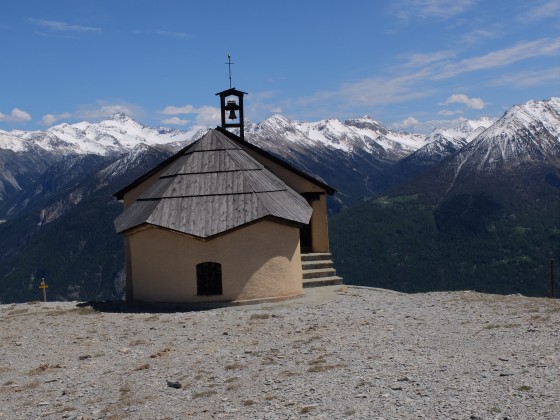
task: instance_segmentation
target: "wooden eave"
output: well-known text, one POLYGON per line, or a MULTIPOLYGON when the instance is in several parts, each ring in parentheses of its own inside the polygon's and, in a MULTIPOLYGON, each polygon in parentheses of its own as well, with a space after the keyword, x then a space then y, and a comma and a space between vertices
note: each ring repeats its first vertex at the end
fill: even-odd
POLYGON ((146 230, 150 228, 163 229, 161 230, 169 231, 195 239, 200 241, 205 242, 215 239, 230 233, 258 223, 264 221, 268 221, 287 226, 297 228, 301 228, 305 224, 269 215, 232 228, 228 230, 209 236, 203 237, 164 227, 147 222, 137 226, 133 227, 121 232, 125 236, 146 230))

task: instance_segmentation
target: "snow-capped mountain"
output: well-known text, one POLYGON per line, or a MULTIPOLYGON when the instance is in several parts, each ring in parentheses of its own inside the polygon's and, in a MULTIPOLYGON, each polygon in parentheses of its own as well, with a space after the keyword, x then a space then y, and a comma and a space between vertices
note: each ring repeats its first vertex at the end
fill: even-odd
POLYGON ((185 131, 162 128, 158 129, 144 126, 122 113, 116 113, 109 119, 96 123, 81 122, 74 124, 60 124, 43 131, 24 132, 15 130, 10 132, 0 130, 0 149, 6 149, 18 152, 26 151, 34 147, 44 151, 64 155, 76 154, 81 155, 91 154, 105 156, 124 153, 141 144, 150 145, 171 144, 180 143, 190 140, 206 130, 200 129, 185 131))
MULTIPOLYGON (((537 101, 533 100, 523 104, 513 106, 499 119, 480 133, 476 130, 467 138, 474 138, 457 151, 412 180, 410 185, 403 185, 400 190, 409 192, 423 190, 428 191, 434 200, 441 200, 446 196, 475 191, 485 191, 490 195, 497 195, 504 191, 509 191, 501 184, 517 185, 517 193, 526 198, 531 194, 536 197, 551 186, 560 185, 560 98, 554 97, 548 100, 537 101)), ((412 155, 397 164, 416 157, 412 155)), ((421 149, 413 155, 422 153, 421 149)), ((432 143, 426 147, 431 148, 432 143)))
MULTIPOLYGON (((120 113, 100 123, 61 124, 42 131, 0 131, 0 271, 6 274, 0 278, 0 298, 7 296, 13 299, 33 296, 33 290, 21 288, 38 276, 45 275, 60 282, 58 299, 114 298, 120 296, 113 283, 122 277, 122 240, 114 233, 112 221, 121 211, 121 205, 110 195, 204 133, 146 127, 120 113)), ((559 98, 546 101, 533 101, 513 107, 499 120, 465 121, 453 129, 436 130, 428 136, 391 131, 368 116, 340 122, 333 119, 315 122, 291 121, 277 114, 258 124, 246 123, 245 139, 320 178, 339 191, 329 205, 331 213, 352 206, 375 194, 408 194, 426 198, 427 206, 445 205, 455 195, 470 194, 465 201, 452 202, 438 214, 444 226, 455 226, 456 220, 463 220, 465 206, 475 209, 494 209, 491 205, 484 207, 499 193, 519 202, 516 208, 521 210, 527 198, 518 191, 531 191, 531 198, 546 197, 540 204, 554 205, 560 187, 559 98), (488 199, 477 201, 470 196, 483 189, 488 199), (516 172, 498 172, 504 167, 516 167, 516 172)))
POLYGON ((397 160, 411 153, 426 144, 426 135, 403 133, 389 130, 373 119, 367 116, 349 120, 343 122, 336 119, 329 119, 316 122, 308 122, 292 121, 280 115, 274 115, 259 124, 248 124, 246 128, 246 135, 256 143, 273 151, 279 152, 287 147, 320 148, 327 148, 333 150, 339 150, 345 153, 353 153, 359 150, 376 157, 389 160, 397 160))
POLYGON ((425 167, 436 163, 448 156, 454 154, 481 134, 482 132, 495 123, 495 120, 486 117, 476 120, 465 120, 455 127, 446 129, 436 129, 430 133, 426 139, 426 144, 405 158, 407 161, 421 163, 425 167))
MULTIPOLYGON (((291 121, 280 115, 275 115, 258 124, 246 123, 246 139, 268 151, 286 159, 302 170, 315 174, 341 191, 337 198, 344 207, 373 193, 370 186, 376 174, 426 144, 426 136, 389 130, 373 119, 367 116, 342 122, 335 119, 312 122, 291 121), (346 168, 343 175, 339 170, 341 166, 346 168), (356 184, 356 174, 361 174, 356 184)), ((34 153, 40 156, 49 156, 56 162, 75 156, 95 155, 114 159, 119 155, 143 152, 145 148, 164 146, 167 151, 174 151, 203 135, 206 129, 186 131, 147 127, 119 112, 106 120, 96 123, 81 122, 74 124, 60 124, 43 131, 26 132, 22 131, 0 132, 0 152, 12 152, 20 156, 24 153, 34 153)), ((12 192, 20 190, 22 171, 18 174, 0 170, 0 200, 6 196, 8 187, 12 192), (2 183, 7 186, 3 190, 2 183)), ((126 172, 134 159, 130 156, 118 160, 120 174, 126 172)))
POLYGON ((463 147, 474 139, 496 121, 489 118, 482 118, 477 120, 465 120, 456 126, 451 128, 441 129, 436 129, 425 138, 426 144, 407 156, 400 160, 394 165, 382 171, 377 177, 374 183, 375 187, 373 189, 376 194, 384 193, 397 186, 417 176, 423 172, 437 164, 447 157, 456 153, 463 147))
POLYGON ((505 166, 516 166, 524 163, 537 162, 557 161, 560 157, 560 97, 554 97, 549 100, 541 101, 530 101, 524 104, 514 106, 510 109, 494 124, 484 131, 459 152, 455 160, 459 170, 470 172, 488 171, 505 166))

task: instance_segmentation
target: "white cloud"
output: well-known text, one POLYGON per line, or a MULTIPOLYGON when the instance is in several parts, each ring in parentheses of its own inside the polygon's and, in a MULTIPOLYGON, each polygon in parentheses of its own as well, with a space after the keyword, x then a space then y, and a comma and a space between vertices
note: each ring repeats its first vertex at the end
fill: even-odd
POLYGON ((411 119, 407 118, 401 122, 394 123, 389 126, 394 129, 401 130, 405 129, 410 132, 420 133, 424 133, 426 134, 432 132, 435 128, 439 129, 454 128, 467 119, 463 117, 458 117, 458 118, 446 120, 437 120, 419 121, 415 119, 416 123, 411 119), (407 119, 409 124, 407 126, 403 126, 403 122, 407 121, 407 119))
POLYGON ((530 58, 549 55, 557 55, 560 51, 560 38, 551 39, 547 38, 531 41, 521 41, 512 47, 490 52, 481 56, 464 59, 458 62, 449 64, 443 67, 441 71, 433 76, 434 79, 440 79, 453 77, 463 73, 491 68, 499 67, 530 58))
POLYGON ((140 106, 123 102, 119 103, 111 103, 103 100, 99 100, 94 104, 81 105, 76 112, 72 113, 75 118, 94 119, 98 119, 111 116, 116 113, 120 112, 132 117, 138 118, 139 116, 143 114, 143 110, 140 106))
POLYGON ((277 99, 281 94, 281 92, 274 90, 252 92, 245 100, 245 118, 256 119, 254 120, 268 118, 271 114, 280 114, 284 112, 283 104, 279 103, 277 99))
POLYGON ((523 88, 541 85, 555 85, 558 87, 560 84, 560 67, 550 68, 551 69, 539 70, 525 71, 517 73, 504 75, 492 82, 491 85, 507 85, 516 88, 523 88))
POLYGON ((516 19, 523 22, 533 22, 539 20, 550 18, 557 18, 560 14, 560 2, 557 0, 548 0, 537 6, 536 7, 534 1, 526 3, 529 9, 528 10, 520 16, 516 19))
POLYGON ((440 115, 445 116, 449 116, 461 114, 464 112, 461 110, 442 110, 437 113, 440 115))
POLYGON ((477 2, 474 0, 401 0, 392 3, 391 9, 400 21, 406 22, 413 19, 431 19, 446 20, 454 17, 466 11, 477 2))
POLYGON ((468 44, 473 44, 477 43, 482 40, 498 37, 498 31, 494 30, 482 29, 477 29, 462 35, 462 42, 468 44))
POLYGON ((221 120, 220 109, 216 107, 204 106, 197 109, 197 114, 195 119, 196 123, 206 126, 212 125, 219 124, 221 120))
POLYGON ((65 22, 45 20, 30 18, 29 21, 31 23, 48 29, 52 31, 59 32, 91 32, 100 33, 102 32, 101 28, 70 24, 65 22))
POLYGON ((164 118, 161 122, 164 124, 175 125, 182 125, 180 126, 186 125, 191 121, 189 120, 182 119, 179 117, 175 117, 177 116, 165 119, 164 118))
MULTIPOLYGON (((193 114, 195 123, 201 125, 207 126, 217 124, 221 121, 220 108, 209 106, 204 106, 197 108, 191 105, 185 105, 183 106, 167 106, 160 112, 165 115, 188 115, 193 114)), ((186 121, 188 120, 183 120, 177 117, 162 120, 163 123, 168 123, 165 121, 186 121)), ((176 123, 169 122, 172 124, 178 124, 176 123)))
MULTIPOLYGON (((453 78, 464 73, 472 73, 510 64, 522 60, 542 56, 560 54, 560 38, 544 38, 531 41, 521 41, 509 47, 465 59, 456 59, 453 52, 445 51, 437 51, 433 53, 411 55, 408 62, 403 65, 388 68, 389 74, 345 83, 327 90, 318 92, 292 100, 282 101, 266 108, 280 107, 289 114, 291 109, 300 109, 297 118, 322 118, 326 115, 341 114, 352 114, 366 106, 371 108, 370 112, 375 112, 374 107, 385 107, 390 104, 400 103, 432 96, 441 89, 438 85, 440 80, 453 78)), ((481 98, 469 98, 465 96, 452 103, 463 103, 473 109, 483 109, 487 104, 481 98)), ((554 71, 543 73, 547 80, 554 81, 554 71)), ((532 84, 537 85, 536 81, 526 81, 527 85, 532 84)), ((265 109, 262 105, 259 110, 265 109)), ((271 100, 266 100, 267 105, 271 100)))
POLYGON ((13 108, 15 109, 12 109, 9 115, 4 114, 0 112, 0 121, 5 122, 19 123, 28 122, 32 120, 32 118, 30 114, 18 108, 13 108))
POLYGON ((451 51, 447 51, 437 51, 432 53, 428 53, 414 54, 409 57, 408 62, 405 66, 408 67, 421 67, 446 60, 455 57, 455 53, 451 51))
POLYGON ((179 39, 191 38, 191 35, 187 33, 178 31, 158 30, 133 30, 132 33, 136 35, 150 35, 154 34, 156 35, 179 39))
POLYGON ((189 38, 190 36, 189 34, 184 32, 172 31, 159 30, 153 32, 157 34, 158 35, 164 36, 181 39, 185 38, 189 38))
POLYGON ((461 103, 466 105, 470 109, 483 109, 486 105, 484 101, 480 98, 470 98, 464 94, 454 94, 449 96, 446 101, 438 103, 441 105, 447 105, 455 103, 461 103))
POLYGON ((414 127, 420 123, 415 117, 408 117, 403 120, 402 121, 391 124, 391 128, 393 128, 399 130, 407 129, 413 127, 414 127))
POLYGON ((172 106, 168 106, 164 108, 165 109, 161 111, 162 114, 169 115, 173 115, 188 114, 192 113, 195 108, 191 105, 186 105, 181 107, 172 106))
POLYGON ((49 126, 53 125, 54 123, 63 119, 66 119, 71 118, 72 115, 69 113, 64 113, 60 114, 56 114, 58 115, 51 114, 47 114, 43 116, 39 122, 40 125, 49 126))

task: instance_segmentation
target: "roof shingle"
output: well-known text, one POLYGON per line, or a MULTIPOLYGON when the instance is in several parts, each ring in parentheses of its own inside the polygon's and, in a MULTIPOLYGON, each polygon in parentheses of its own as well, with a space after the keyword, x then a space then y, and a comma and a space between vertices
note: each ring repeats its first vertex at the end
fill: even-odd
POLYGON ((120 233, 146 223, 204 238, 210 237, 255 221, 267 217, 303 224, 308 223, 313 211, 304 198, 290 188, 281 180, 248 154, 239 146, 220 131, 211 130, 203 137, 181 152, 182 156, 172 160, 168 167, 154 184, 140 195, 136 202, 115 219, 116 230, 120 233))

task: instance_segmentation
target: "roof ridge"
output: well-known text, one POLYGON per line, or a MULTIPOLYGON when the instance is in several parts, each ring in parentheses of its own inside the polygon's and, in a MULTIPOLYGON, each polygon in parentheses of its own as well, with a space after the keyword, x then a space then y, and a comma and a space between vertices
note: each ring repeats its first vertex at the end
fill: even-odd
POLYGON ((216 130, 211 130, 212 134, 212 136, 215 136, 216 141, 220 143, 224 149, 222 150, 231 150, 224 144, 223 140, 227 141, 228 145, 234 145, 233 149, 235 150, 239 150, 243 148, 235 142, 230 139, 222 133, 216 130))

